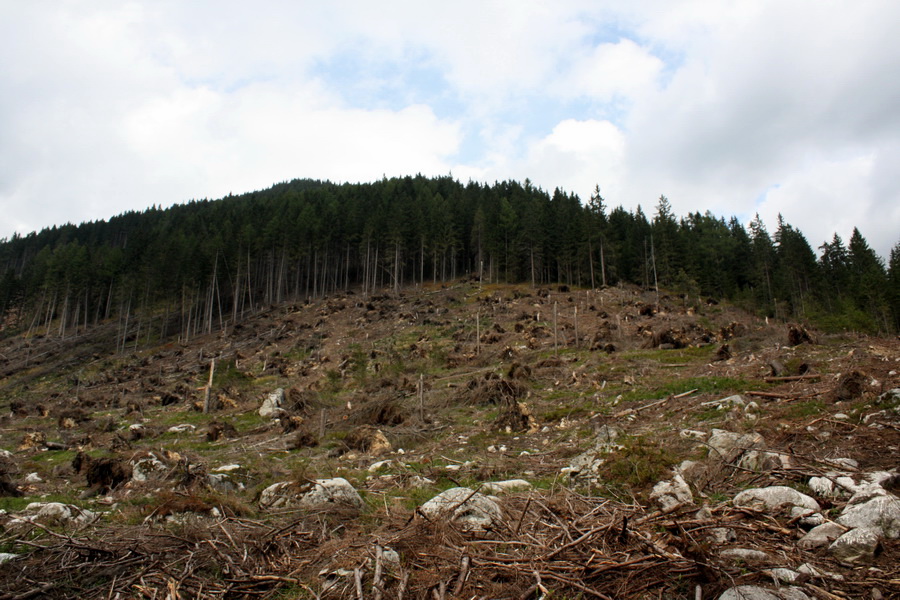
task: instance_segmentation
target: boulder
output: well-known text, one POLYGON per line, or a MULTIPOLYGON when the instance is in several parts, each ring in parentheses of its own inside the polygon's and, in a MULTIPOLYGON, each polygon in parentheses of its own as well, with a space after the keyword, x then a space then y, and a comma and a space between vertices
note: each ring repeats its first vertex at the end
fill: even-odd
POLYGON ((833 522, 826 522, 811 529, 804 537, 799 540, 798 545, 804 549, 811 549, 830 545, 833 541, 845 533, 847 528, 833 522))
POLYGON ((94 512, 72 505, 55 502, 41 503, 43 502, 35 502, 27 505, 25 511, 27 520, 35 521, 47 525, 67 525, 80 526, 91 522, 98 516, 94 512))
POLYGON ((262 491, 259 501, 260 507, 264 509, 272 509, 294 507, 314 509, 319 508, 325 508, 339 505, 352 508, 362 508, 363 500, 349 482, 341 477, 330 479, 319 479, 313 482, 301 484, 294 482, 281 482, 273 484, 262 491))
POLYGON ((711 459, 727 463, 735 462, 739 467, 755 471, 762 471, 784 466, 784 460, 779 454, 766 451, 766 444, 762 434, 756 433, 740 434, 724 430, 714 429, 707 443, 710 451, 709 455, 711 459))
POLYGON ((656 502, 665 510, 669 509, 679 504, 688 503, 693 501, 691 489, 680 473, 676 473, 672 479, 661 481, 655 485, 650 494, 650 499, 656 502))
POLYGON ((894 539, 900 537, 900 501, 892 495, 880 495, 860 504, 848 505, 837 520, 839 524, 851 528, 874 528, 880 530, 885 538, 894 539))
POLYGON ((131 462, 132 472, 132 479, 137 482, 144 482, 149 480, 163 477, 169 468, 153 453, 148 453, 140 458, 133 459, 131 462))
POLYGON ((719 596, 719 600, 811 600, 810 597, 798 588, 794 587, 784 587, 776 590, 772 590, 756 586, 744 585, 740 585, 729 589, 719 596))
MULTIPOLYGON (((794 507, 798 507, 811 514, 820 511, 820 505, 811 497, 786 486, 771 486, 764 488, 755 488, 746 490, 738 494, 733 500, 734 506, 771 510, 775 510, 786 506, 793 512, 794 507)), ((801 516, 797 512, 791 516, 801 516)))
POLYGON ((772 557, 768 554, 759 550, 744 548, 729 548, 720 552, 720 557, 738 562, 750 564, 764 564, 772 562, 772 557))
POLYGON ((829 551, 835 559, 845 563, 871 562, 881 551, 882 532, 878 528, 860 527, 851 530, 837 538, 829 547, 829 551))
POLYGON ((283 406, 285 399, 285 394, 283 388, 277 388, 276 390, 269 394, 262 404, 258 411, 258 414, 263 417, 277 418, 284 413, 283 406))
POLYGON ((563 472, 573 476, 589 477, 596 474, 605 461, 604 455, 622 448, 616 442, 622 435, 622 429, 613 426, 605 425, 600 428, 595 436, 593 447, 574 458, 568 467, 564 468, 563 472))
POLYGON ((464 487, 450 488, 428 501, 420 507, 420 511, 429 519, 445 518, 458 524, 466 531, 480 531, 487 530, 502 519, 502 513, 500 507, 495 501, 484 495, 464 487))
POLYGON ((481 486, 480 490, 488 494, 497 495, 529 490, 533 488, 531 483, 522 479, 515 479, 496 482, 491 482, 485 483, 481 486))

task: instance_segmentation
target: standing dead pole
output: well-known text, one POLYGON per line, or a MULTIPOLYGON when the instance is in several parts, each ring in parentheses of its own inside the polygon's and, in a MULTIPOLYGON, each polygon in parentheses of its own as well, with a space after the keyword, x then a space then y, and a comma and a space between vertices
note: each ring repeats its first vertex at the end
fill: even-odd
POLYGON ((558 355, 558 329, 557 325, 558 321, 558 302, 554 302, 553 319, 554 341, 554 349, 555 355, 558 355))
POLYGON ((574 324, 575 340, 575 344, 576 350, 579 346, 579 342, 578 319, 578 308, 577 304, 574 308, 574 324))
POLYGON ((215 359, 213 358, 210 363, 210 367, 208 383, 205 390, 205 395, 203 409, 203 413, 205 414, 209 413, 210 405, 211 390, 213 383, 214 374, 215 370, 215 359))
POLYGON ((424 400, 424 375, 420 374, 418 385, 418 404, 420 421, 423 423, 425 422, 424 400))
POLYGON ((480 353, 480 311, 476 315, 476 354, 480 353))

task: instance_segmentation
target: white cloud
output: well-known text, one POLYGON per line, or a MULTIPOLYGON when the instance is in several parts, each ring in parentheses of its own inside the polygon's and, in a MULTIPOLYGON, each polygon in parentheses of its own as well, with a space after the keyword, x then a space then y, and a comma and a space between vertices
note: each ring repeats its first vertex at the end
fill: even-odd
POLYGON ((615 43, 602 43, 591 49, 574 61, 556 90, 562 94, 577 94, 589 96, 596 101, 610 101, 621 95, 630 98, 647 91, 655 85, 664 65, 662 61, 630 39, 623 39, 615 43))
POLYGON ((406 0, 377 3, 343 0, 326 4, 272 0, 264 3, 94 0, 74 3, 5 3, 0 6, 0 51, 6 59, 0 89, 0 208, 5 213, 0 236, 59 222, 108 217, 123 210, 258 189, 295 176, 355 181, 420 172, 486 180, 526 177, 548 190, 558 186, 586 197, 597 183, 611 205, 654 207, 660 193, 668 195, 676 212, 711 210, 721 216, 753 214, 761 194, 766 219, 779 210, 817 246, 819 226, 847 235, 847 222, 858 226, 878 251, 885 255, 900 231, 900 195, 896 167, 900 146, 900 49, 892 25, 900 19, 900 5, 889 0, 841 1, 815 7, 793 0, 664 2, 657 0, 464 1, 443 5, 406 0), (819 206, 835 206, 831 220, 818 213, 819 206), (834 200, 853 197, 852 208, 834 200))

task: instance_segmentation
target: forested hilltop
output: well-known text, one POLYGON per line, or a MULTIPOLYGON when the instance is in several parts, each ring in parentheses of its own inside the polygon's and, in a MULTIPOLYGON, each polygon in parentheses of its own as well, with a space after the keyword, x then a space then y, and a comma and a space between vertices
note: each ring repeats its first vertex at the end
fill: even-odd
POLYGON ((0 242, 0 306, 4 335, 25 332, 64 337, 104 320, 118 319, 120 344, 137 344, 176 335, 184 339, 226 327, 262 306, 291 299, 317 297, 341 289, 373 290, 449 280, 468 274, 483 280, 602 287, 622 282, 663 288, 694 297, 699 294, 732 300, 759 313, 779 318, 808 320, 823 328, 895 333, 900 327, 900 242, 893 249, 887 267, 856 229, 846 246, 838 236, 822 245, 819 259, 802 233, 782 220, 771 235, 758 217, 745 229, 737 220, 696 213, 677 218, 665 196, 660 198, 652 214, 608 207, 597 189, 585 204, 575 195, 557 189, 551 194, 526 182, 461 183, 450 177, 428 178, 416 176, 352 185, 299 179, 253 193, 122 214, 105 221, 55 227, 0 242))

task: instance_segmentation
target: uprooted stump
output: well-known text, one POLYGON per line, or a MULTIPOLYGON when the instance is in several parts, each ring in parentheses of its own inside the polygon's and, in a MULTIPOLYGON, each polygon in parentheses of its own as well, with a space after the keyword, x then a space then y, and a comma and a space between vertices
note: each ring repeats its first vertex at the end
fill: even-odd
POLYGON ((836 387, 833 392, 834 401, 846 401, 855 399, 861 396, 864 392, 868 382, 868 378, 866 374, 858 370, 854 370, 840 378, 836 387))
POLYGON ((370 454, 376 456, 388 453, 392 450, 390 443, 382 431, 370 425, 363 425, 351 431, 344 440, 344 443, 351 449, 370 454))
POLYGON ((790 325, 788 332, 788 341, 790 346, 797 346, 803 343, 814 344, 814 340, 808 330, 799 325, 790 325))
POLYGON ((487 373, 483 378, 471 380, 460 394, 458 399, 467 404, 480 405, 497 405, 517 400, 526 396, 528 391, 527 386, 516 379, 502 378, 497 373, 487 373))
POLYGON ((79 452, 72 461, 72 466, 76 473, 85 475, 88 488, 82 495, 84 497, 107 492, 114 489, 131 478, 133 469, 124 461, 116 458, 95 458, 83 452, 79 452))
POLYGON ((529 409, 523 402, 515 401, 506 402, 492 426, 497 430, 513 432, 534 432, 538 430, 537 422, 529 409))
POLYGON ((235 428, 230 422, 224 421, 223 422, 215 421, 210 423, 206 435, 207 441, 212 442, 220 440, 224 438, 233 438, 238 436, 237 430, 235 428))
POLYGON ((683 331, 667 330, 659 333, 654 333, 645 344, 645 348, 683 349, 689 346, 691 342, 690 337, 683 331))

